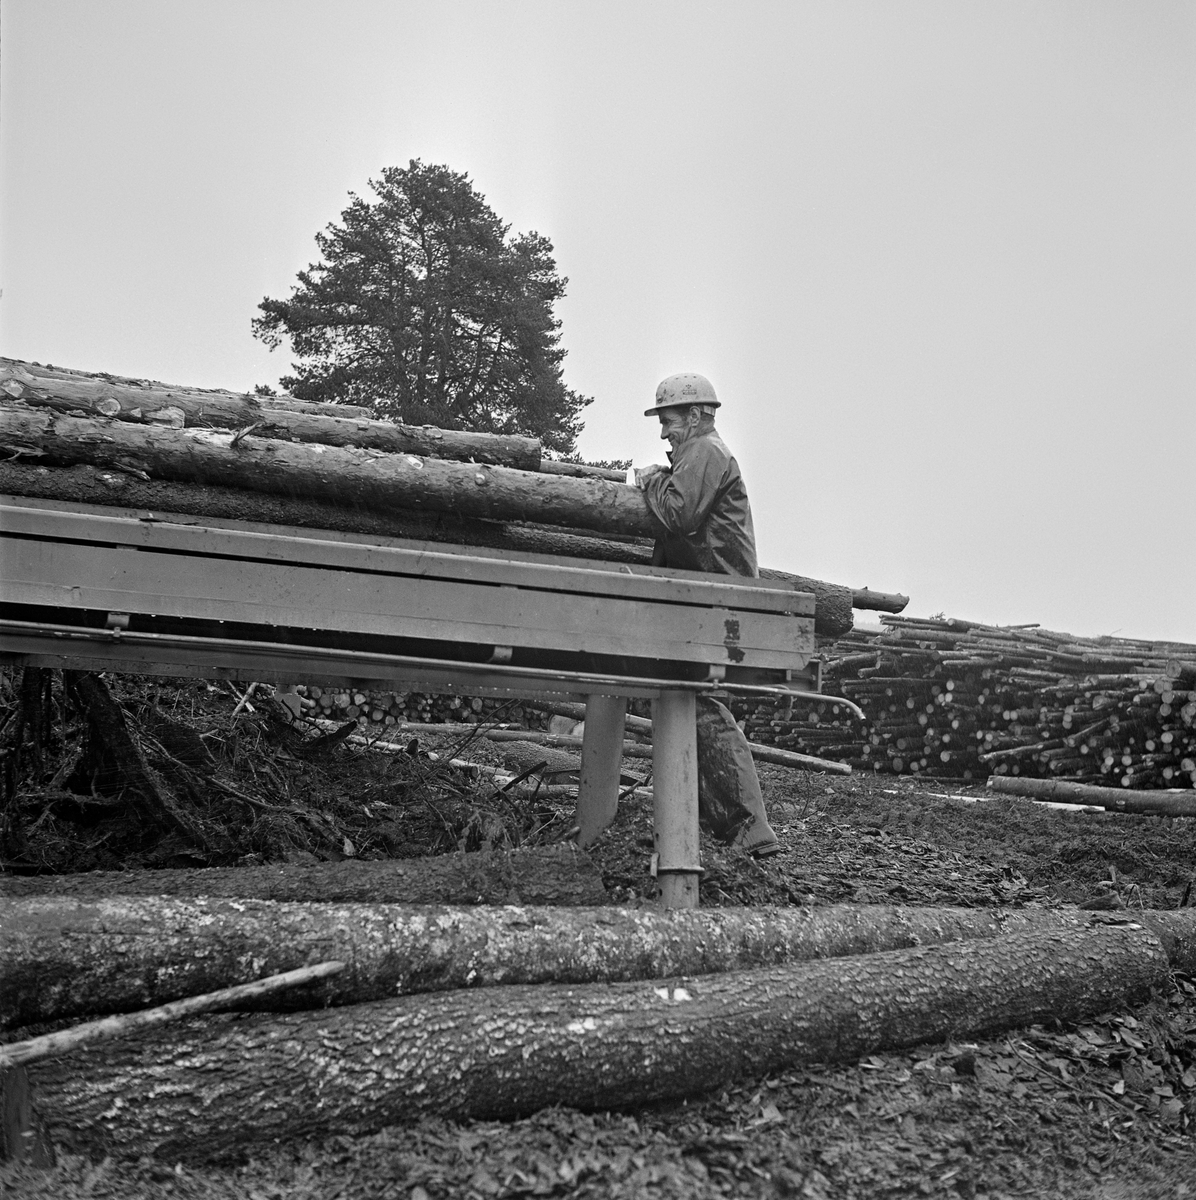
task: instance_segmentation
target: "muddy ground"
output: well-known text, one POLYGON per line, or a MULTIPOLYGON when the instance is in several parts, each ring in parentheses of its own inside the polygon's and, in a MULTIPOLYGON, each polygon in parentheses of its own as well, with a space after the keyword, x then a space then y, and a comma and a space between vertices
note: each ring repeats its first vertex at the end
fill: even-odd
MULTIPOLYGON (((354 1139, 340 1137, 275 1148, 242 1163, 200 1169, 159 1162, 93 1162, 63 1155, 52 1171, 0 1167, 0 1195, 55 1197, 395 1198, 429 1200, 452 1197, 969 1197, 1196 1197, 1196 982, 1179 976, 1171 989, 1136 1010, 1101 1014, 1080 1027, 1055 1022, 976 1044, 926 1045, 911 1053, 876 1055, 850 1066, 820 1068, 749 1080, 719 1093, 627 1112, 584 1113, 556 1108, 511 1123, 427 1121, 354 1139)), ((906 778, 816 775, 763 767, 764 792, 785 850, 762 863, 705 842, 703 904, 819 905, 837 902, 996 906, 1099 904, 1166 908, 1196 902, 1196 821, 1056 810, 1013 799, 987 800, 982 788, 906 778)), ((65 869, 311 858, 407 856, 484 843, 549 841, 567 836, 571 814, 567 800, 501 801, 486 787, 420 758, 427 750, 498 764, 503 754, 496 744, 425 736, 404 763, 395 755, 344 743, 314 758, 295 754, 260 713, 231 715, 237 700, 221 687, 117 679, 112 687, 133 722, 149 720, 147 705, 202 735, 223 782, 288 811, 286 818, 221 800, 203 815, 214 841, 202 852, 165 832, 153 838, 113 821, 85 826, 39 801, 37 788, 72 753, 72 713, 63 703, 57 741, 37 777, 22 783, 24 858, 7 869, 65 869)), ((593 851, 614 903, 649 903, 650 812, 647 803, 628 798, 615 825, 593 851)))

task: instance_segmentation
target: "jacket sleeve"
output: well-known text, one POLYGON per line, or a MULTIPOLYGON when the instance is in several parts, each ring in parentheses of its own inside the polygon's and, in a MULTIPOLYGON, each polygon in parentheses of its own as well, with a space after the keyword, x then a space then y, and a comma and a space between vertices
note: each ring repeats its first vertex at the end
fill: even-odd
POLYGON ((704 439, 693 446, 690 453, 683 453, 671 472, 659 474, 650 478, 643 492, 649 509, 670 533, 684 535, 695 533, 705 520, 718 497, 725 471, 721 457, 705 444, 704 439))

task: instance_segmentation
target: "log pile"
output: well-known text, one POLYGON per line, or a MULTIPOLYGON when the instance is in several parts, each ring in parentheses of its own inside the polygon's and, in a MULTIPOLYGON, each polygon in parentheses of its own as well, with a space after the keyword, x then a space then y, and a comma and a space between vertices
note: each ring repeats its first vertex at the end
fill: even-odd
MULTIPOLYGON (((658 528, 638 490, 614 479, 612 470, 546 461, 535 439, 409 426, 370 419, 365 411, 301 403, 288 397, 263 397, 173 387, 0 359, 0 445, 19 461, 0 464, 0 491, 11 494, 456 543, 613 561, 648 563, 658 528)), ((835 638, 850 629, 852 606, 899 613, 908 598, 765 570, 817 596, 816 633, 835 638)))
POLYGON ((1196 645, 1117 638, 1083 638, 1033 627, 999 627, 953 619, 920 619, 885 616, 881 634, 854 633, 836 643, 824 664, 824 690, 853 700, 869 717, 865 727, 833 703, 787 709, 770 704, 741 707, 749 738, 849 762, 856 769, 968 779, 1007 775, 1094 782, 1124 788, 1189 788, 1196 783, 1196 645))

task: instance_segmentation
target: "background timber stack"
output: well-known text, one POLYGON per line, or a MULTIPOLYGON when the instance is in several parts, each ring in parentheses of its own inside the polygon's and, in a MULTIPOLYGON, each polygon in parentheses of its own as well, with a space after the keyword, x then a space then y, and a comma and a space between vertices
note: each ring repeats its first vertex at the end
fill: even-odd
POLYGON ((1127 787, 1191 787, 1196 781, 1196 645, 1114 638, 1083 638, 1033 627, 999 627, 952 619, 884 618, 881 634, 853 633, 835 643, 825 656, 824 690, 853 700, 869 717, 865 727, 839 705, 737 705, 751 739, 847 762, 858 769, 970 779, 1003 774, 1090 781, 1127 787))

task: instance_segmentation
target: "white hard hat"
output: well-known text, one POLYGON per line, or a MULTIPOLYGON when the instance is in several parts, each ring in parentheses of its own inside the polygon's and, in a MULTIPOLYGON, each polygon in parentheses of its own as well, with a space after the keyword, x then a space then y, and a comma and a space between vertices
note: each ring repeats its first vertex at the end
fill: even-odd
POLYGON ((713 387, 709 380, 697 373, 679 373, 668 377, 660 383, 656 391, 654 407, 645 411, 645 416, 651 416, 670 408, 697 406, 712 410, 720 406, 713 387))

